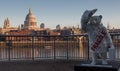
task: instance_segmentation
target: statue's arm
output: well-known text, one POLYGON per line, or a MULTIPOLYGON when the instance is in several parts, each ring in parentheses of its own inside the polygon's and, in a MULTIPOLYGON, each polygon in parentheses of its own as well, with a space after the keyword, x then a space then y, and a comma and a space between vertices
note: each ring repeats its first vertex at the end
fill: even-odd
MULTIPOLYGON (((107 44, 109 48, 113 45, 111 36, 108 30, 105 38, 107 43, 107 44)), ((106 30, 107 30, 107 29, 106 28, 106 30)))
POLYGON ((87 31, 87 25, 89 21, 89 20, 93 14, 98 10, 96 9, 92 9, 94 10, 86 10, 83 14, 81 20, 81 29, 85 31, 87 31))
POLYGON ((86 10, 83 14, 81 20, 81 29, 85 31, 87 31, 87 24, 89 20, 89 15, 90 11, 86 10))
POLYGON ((115 60, 116 56, 115 58, 116 54, 115 56, 115 48, 112 41, 111 37, 109 32, 108 31, 106 38, 107 44, 107 48, 110 48, 108 49, 109 53, 109 56, 110 60, 115 60))
POLYGON ((85 31, 86 31, 87 27, 87 22, 88 24, 87 18, 88 18, 86 14, 86 10, 82 16, 81 21, 81 29, 85 31))

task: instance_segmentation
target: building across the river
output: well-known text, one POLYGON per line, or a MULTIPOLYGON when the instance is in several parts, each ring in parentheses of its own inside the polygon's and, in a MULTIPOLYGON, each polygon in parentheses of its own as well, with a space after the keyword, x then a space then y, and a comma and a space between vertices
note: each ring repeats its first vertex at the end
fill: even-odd
POLYGON ((0 28, 0 34, 5 35, 43 35, 41 36, 46 35, 67 35, 76 34, 80 34, 80 28, 79 27, 75 28, 76 27, 70 27, 72 28, 65 27, 61 29, 60 25, 58 25, 57 24, 56 29, 51 29, 45 28, 45 24, 43 23, 42 22, 38 28, 38 23, 36 18, 32 11, 32 9, 30 8, 28 13, 25 18, 24 24, 20 24, 20 26, 16 27, 11 27, 9 18, 5 19, 3 28, 0 28))

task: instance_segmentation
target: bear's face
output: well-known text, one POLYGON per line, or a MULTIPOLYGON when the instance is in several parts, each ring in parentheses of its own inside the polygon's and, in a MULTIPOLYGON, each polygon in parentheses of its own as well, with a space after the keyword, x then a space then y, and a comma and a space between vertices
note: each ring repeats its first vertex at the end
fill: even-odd
POLYGON ((99 16, 92 16, 89 21, 89 24, 97 26, 101 23, 102 16, 101 15, 99 16))

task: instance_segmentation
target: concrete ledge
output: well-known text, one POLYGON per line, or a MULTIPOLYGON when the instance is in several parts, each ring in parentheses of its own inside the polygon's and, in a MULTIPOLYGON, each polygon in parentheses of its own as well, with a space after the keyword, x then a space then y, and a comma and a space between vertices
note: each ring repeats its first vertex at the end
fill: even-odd
POLYGON ((74 66, 74 71, 120 71, 119 68, 120 67, 114 67, 110 65, 76 65, 78 66, 74 66))

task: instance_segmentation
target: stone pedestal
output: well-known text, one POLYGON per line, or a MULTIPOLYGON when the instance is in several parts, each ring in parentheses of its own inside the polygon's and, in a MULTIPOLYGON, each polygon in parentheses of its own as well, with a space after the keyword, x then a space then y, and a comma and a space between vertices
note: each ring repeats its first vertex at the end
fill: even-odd
POLYGON ((74 66, 74 71, 120 71, 119 66, 113 67, 115 66, 109 65, 96 65, 84 64, 80 64, 82 65, 78 65, 74 66))

